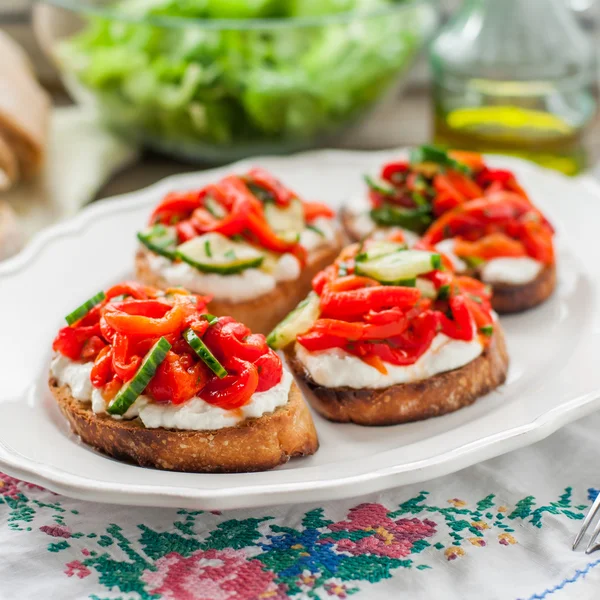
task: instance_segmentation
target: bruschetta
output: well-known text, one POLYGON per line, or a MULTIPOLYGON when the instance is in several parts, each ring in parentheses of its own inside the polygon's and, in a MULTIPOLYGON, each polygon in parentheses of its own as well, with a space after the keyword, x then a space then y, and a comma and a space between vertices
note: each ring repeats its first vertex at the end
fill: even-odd
POLYGON ((211 309, 214 314, 232 316, 260 333, 268 333, 309 291, 312 277, 333 260, 342 247, 342 234, 334 213, 328 206, 315 202, 306 202, 263 169, 253 169, 243 176, 232 175, 196 191, 168 194, 152 213, 149 227, 138 234, 140 245, 136 258, 136 276, 141 282, 164 289, 174 286, 183 286, 195 293, 212 295, 211 309))
POLYGON ((451 258, 457 271, 479 278, 493 287, 492 306, 499 313, 519 312, 538 305, 550 296, 556 286, 556 273, 552 225, 532 203, 514 175, 509 171, 489 168, 479 154, 454 151, 446 152, 434 147, 424 146, 413 151, 408 161, 396 161, 384 165, 378 179, 366 177, 369 189, 368 208, 344 208, 341 218, 348 236, 355 241, 366 236, 384 238, 392 232, 402 231, 409 244, 424 247, 433 242, 438 250, 451 258), (419 242, 421 235, 425 244, 419 242))
POLYGON ((420 420, 454 411, 473 402, 503 383, 507 375, 508 359, 502 330, 491 307, 489 287, 474 279, 453 274, 439 253, 408 249, 402 243, 386 240, 368 240, 345 248, 335 263, 314 277, 312 293, 267 337, 270 346, 284 351, 289 365, 313 407, 328 420, 366 425, 388 425, 420 420))
POLYGON ((189 472, 243 472, 270 469, 293 457, 313 454, 319 446, 311 415, 289 371, 283 368, 280 358, 267 345, 264 335, 255 334, 231 317, 216 317, 205 310, 205 298, 177 289, 162 291, 134 282, 125 282, 97 294, 66 317, 67 325, 60 330, 54 341, 49 381, 50 389, 73 430, 85 443, 110 456, 146 467, 189 472))

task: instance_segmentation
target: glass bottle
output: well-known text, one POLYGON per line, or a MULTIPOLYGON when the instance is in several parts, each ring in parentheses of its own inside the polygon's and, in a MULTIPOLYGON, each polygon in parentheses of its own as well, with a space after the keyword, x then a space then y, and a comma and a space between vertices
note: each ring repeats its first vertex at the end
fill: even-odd
POLYGON ((594 115, 595 53, 592 42, 581 29, 565 0, 465 0, 462 7, 433 42, 430 53, 434 90, 434 136, 437 143, 452 147, 517 155, 569 174, 576 174, 586 165, 584 131, 594 115))

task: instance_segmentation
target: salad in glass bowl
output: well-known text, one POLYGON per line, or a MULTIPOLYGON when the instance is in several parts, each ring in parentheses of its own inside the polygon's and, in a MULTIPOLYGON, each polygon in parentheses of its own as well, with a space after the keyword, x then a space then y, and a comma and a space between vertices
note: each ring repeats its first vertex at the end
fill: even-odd
POLYGON ((361 117, 406 71, 437 25, 436 0, 120 0, 47 0, 43 27, 45 40, 69 90, 79 102, 93 105, 107 126, 148 146, 183 158, 219 162, 259 153, 286 152, 312 147, 334 136, 361 117))

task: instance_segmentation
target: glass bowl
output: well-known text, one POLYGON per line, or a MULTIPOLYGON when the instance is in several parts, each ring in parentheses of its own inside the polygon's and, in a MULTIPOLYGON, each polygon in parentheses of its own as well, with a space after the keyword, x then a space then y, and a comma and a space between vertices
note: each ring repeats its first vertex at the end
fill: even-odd
POLYGON ((92 106, 108 128, 155 150, 189 160, 207 162, 224 162, 255 154, 286 153, 322 145, 359 120, 393 84, 399 82, 438 24, 437 0, 406 0, 387 5, 374 0, 370 12, 349 12, 311 17, 227 19, 202 19, 140 14, 135 7, 161 4, 153 0, 128 0, 129 10, 118 9, 112 0, 45 0, 34 12, 34 24, 39 40, 54 61, 68 90, 79 103, 92 106))

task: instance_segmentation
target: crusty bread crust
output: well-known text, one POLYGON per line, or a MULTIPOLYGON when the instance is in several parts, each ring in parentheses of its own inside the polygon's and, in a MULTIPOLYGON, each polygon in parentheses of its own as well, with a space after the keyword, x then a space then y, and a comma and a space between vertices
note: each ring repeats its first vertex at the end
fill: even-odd
MULTIPOLYGON (((213 300, 209 306, 210 312, 218 316, 230 316, 248 326, 253 332, 266 334, 270 333, 275 326, 310 292, 312 278, 320 271, 332 263, 340 252, 343 244, 341 235, 336 245, 322 248, 311 256, 309 262, 302 270, 297 280, 279 282, 275 289, 268 293, 253 299, 242 302, 235 302, 219 299, 213 300)), ((144 248, 140 248, 135 257, 136 278, 145 284, 164 289, 171 287, 162 277, 150 268, 148 257, 149 251, 144 248)), ((201 294, 203 290, 189 290, 201 294)))
POLYGON ((352 243, 360 241, 361 237, 354 227, 354 221, 355 215, 348 207, 344 206, 338 211, 339 218, 342 224, 343 228, 345 234, 352 243))
POLYGON ((502 284, 498 283, 493 285, 492 306, 496 312, 504 314, 521 312, 537 306, 545 301, 553 292, 556 286, 556 267, 553 263, 552 265, 545 265, 536 278, 531 282, 521 285, 502 284))
MULTIPOLYGON (((493 285, 492 305, 495 311, 501 314, 507 314, 521 312, 532 308, 544 302, 553 292, 556 286, 556 265, 546 265, 534 280, 525 284, 517 285, 498 283, 493 285)), ((339 213, 345 233, 353 241, 357 241, 361 238, 353 227, 353 214, 346 208, 342 208, 339 213)), ((479 278, 478 269, 466 273, 474 278, 479 278)))
POLYGON ((330 420, 340 422, 351 422, 362 425, 376 426, 397 424, 425 419, 457 410, 472 403, 500 385, 505 381, 508 368, 508 357, 502 329, 496 324, 496 330, 490 345, 479 357, 461 368, 439 374, 425 380, 378 389, 328 388, 313 381, 303 364, 295 355, 294 346, 290 345, 285 351, 288 364, 294 373, 301 388, 312 405, 321 415, 330 420))
POLYGON ((126 420, 116 420, 107 415, 96 415, 88 404, 84 404, 73 398, 69 386, 61 386, 51 377, 50 388, 59 405, 61 411, 68 420, 72 429, 87 444, 108 455, 120 460, 130 461, 142 466, 175 471, 196 472, 247 472, 268 470, 286 462, 292 457, 309 455, 315 453, 319 444, 311 414, 296 384, 292 384, 288 403, 269 414, 255 419, 248 419, 235 426, 212 431, 184 431, 162 428, 146 429, 140 419, 126 420))

